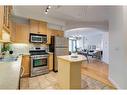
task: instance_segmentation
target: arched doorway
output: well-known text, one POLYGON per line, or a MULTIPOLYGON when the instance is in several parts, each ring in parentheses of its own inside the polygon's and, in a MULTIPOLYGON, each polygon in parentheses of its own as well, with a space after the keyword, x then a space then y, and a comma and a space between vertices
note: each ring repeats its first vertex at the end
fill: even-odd
POLYGON ((89 76, 105 83, 109 85, 110 87, 111 85, 108 79, 108 70, 109 54, 109 40, 108 36, 109 36, 108 32, 95 28, 90 27, 86 27, 84 28, 80 28, 70 29, 65 31, 65 37, 68 37, 69 39, 69 50, 70 52, 81 51, 87 50, 87 51, 91 50, 98 51, 103 51, 103 55, 101 60, 99 61, 90 61, 90 63, 86 64, 84 64, 82 65, 82 69, 83 73, 87 74, 89 76), (106 63, 108 64, 105 64, 106 63))

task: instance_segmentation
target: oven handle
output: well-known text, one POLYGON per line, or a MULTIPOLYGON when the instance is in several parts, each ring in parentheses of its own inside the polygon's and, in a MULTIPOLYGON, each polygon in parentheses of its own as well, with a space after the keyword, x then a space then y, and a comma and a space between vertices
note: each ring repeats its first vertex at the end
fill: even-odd
POLYGON ((33 57, 31 56, 32 59, 39 59, 48 58, 48 56, 37 57, 33 57))

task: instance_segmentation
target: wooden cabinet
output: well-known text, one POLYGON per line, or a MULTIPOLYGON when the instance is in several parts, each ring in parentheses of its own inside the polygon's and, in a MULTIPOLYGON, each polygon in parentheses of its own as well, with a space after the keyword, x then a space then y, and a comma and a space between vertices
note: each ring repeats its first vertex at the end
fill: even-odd
POLYGON ((10 22, 9 24, 10 20, 10 17, 12 13, 12 6, 4 6, 4 23, 3 21, 4 25, 4 28, 7 28, 5 29, 9 31, 10 27, 10 22))
POLYGON ((39 32, 39 28, 38 21, 34 20, 30 20, 30 33, 33 33, 38 34, 39 32))
POLYGON ((10 21, 10 40, 11 42, 15 42, 15 38, 16 34, 15 36, 16 30, 16 23, 12 21, 10 21))
POLYGON ((47 44, 51 44, 51 30, 49 29, 47 29, 47 44))
POLYGON ((0 6, 0 41, 2 38, 2 31, 3 25, 4 13, 4 6, 0 6))
POLYGON ((28 55, 23 55, 22 58, 22 64, 21 65, 23 69, 23 76, 21 77, 29 77, 30 75, 30 56, 28 55))
POLYGON ((53 70, 53 53, 49 53, 48 62, 48 66, 50 71, 53 70))
POLYGON ((64 32, 60 30, 57 31, 57 36, 59 36, 63 37, 64 36, 64 32))
POLYGON ((30 33, 41 34, 45 34, 46 36, 47 32, 47 23, 46 22, 34 20, 30 20, 30 33))
POLYGON ((39 21, 39 34, 42 34, 47 35, 47 23, 45 22, 39 21))
POLYGON ((16 23, 16 27, 15 36, 15 42, 18 43, 29 43, 29 25, 27 24, 20 24, 16 23))
POLYGON ((60 30, 51 29, 47 29, 50 30, 51 36, 59 36, 63 37, 64 36, 64 32, 60 30))
POLYGON ((2 40, 2 30, 3 28, 6 29, 7 32, 10 33, 10 22, 9 24, 10 20, 10 16, 12 12, 12 6, 0 6, 0 40, 2 40))
POLYGON ((59 36, 63 37, 64 36, 64 32, 59 30, 52 29, 48 28, 47 31, 47 44, 51 44, 51 36, 59 36))

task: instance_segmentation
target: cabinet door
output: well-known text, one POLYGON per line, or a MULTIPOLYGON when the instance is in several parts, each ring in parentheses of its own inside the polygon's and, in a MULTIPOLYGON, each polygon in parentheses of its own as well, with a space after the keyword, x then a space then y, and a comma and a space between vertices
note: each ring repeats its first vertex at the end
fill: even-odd
POLYGON ((15 42, 20 43, 28 43, 29 41, 29 25, 25 24, 16 24, 16 28, 15 37, 15 42))
POLYGON ((4 13, 4 7, 2 6, 0 6, 0 39, 2 39, 2 31, 3 25, 4 13))
POLYGON ((38 34, 39 32, 39 22, 36 20, 30 20, 30 33, 33 33, 38 34))
POLYGON ((51 36, 55 36, 55 30, 51 29, 49 29, 51 33, 51 36))
POLYGON ((11 42, 15 42, 15 38, 16 34, 15 36, 16 29, 16 25, 15 22, 11 21, 9 22, 10 24, 10 38, 11 42))
POLYGON ((51 44, 51 32, 53 32, 49 29, 47 29, 47 44, 51 44))
POLYGON ((47 35, 47 23, 45 22, 39 21, 39 34, 42 34, 47 35))
POLYGON ((50 71, 53 70, 53 53, 49 53, 48 62, 48 67, 50 71))
POLYGON ((30 73, 30 59, 29 55, 23 55, 22 58, 22 63, 23 73, 23 77, 29 77, 30 73))
POLYGON ((64 36, 64 32, 60 30, 57 31, 57 32, 59 36, 63 37, 64 36))

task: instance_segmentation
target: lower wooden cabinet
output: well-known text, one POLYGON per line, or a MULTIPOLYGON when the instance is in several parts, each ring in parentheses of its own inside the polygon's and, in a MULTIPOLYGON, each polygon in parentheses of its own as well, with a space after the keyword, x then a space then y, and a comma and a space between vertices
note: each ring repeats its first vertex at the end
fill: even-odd
POLYGON ((28 55, 23 55, 22 58, 22 64, 21 64, 23 71, 22 69, 23 73, 22 77, 29 77, 30 75, 30 56, 28 55))
POLYGON ((48 67, 51 72, 53 69, 53 53, 49 53, 48 62, 48 67))

